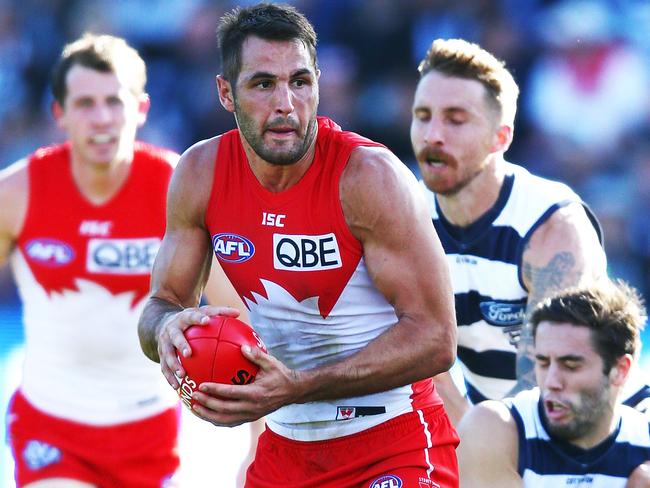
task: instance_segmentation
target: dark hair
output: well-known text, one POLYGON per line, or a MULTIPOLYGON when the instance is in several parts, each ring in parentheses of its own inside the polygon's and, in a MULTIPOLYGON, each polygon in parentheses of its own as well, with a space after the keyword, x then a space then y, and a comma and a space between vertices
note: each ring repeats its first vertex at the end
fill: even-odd
POLYGON ((306 46, 311 56, 315 70, 317 66, 317 60, 316 51, 317 37, 313 27, 306 17, 292 6, 280 4, 261 3, 254 6, 246 8, 237 7, 221 17, 217 31, 218 41, 221 52, 222 70, 225 78, 234 86, 241 69, 241 54, 242 46, 246 38, 250 36, 256 36, 265 40, 288 41, 298 39, 306 46))
POLYGON ((97 35, 90 33, 85 33, 81 38, 66 45, 63 49, 61 56, 53 70, 51 84, 53 96, 58 103, 63 105, 67 94, 66 78, 73 65, 80 65, 100 72, 113 73, 123 69, 129 76, 131 83, 130 89, 136 95, 143 94, 146 81, 146 70, 145 63, 136 50, 128 45, 124 39, 109 35, 97 35))
POLYGON ((518 86, 503 62, 476 44, 460 39, 436 39, 432 43, 424 58, 419 64, 418 69, 421 78, 431 71, 436 71, 448 76, 454 76, 479 81, 486 89, 490 102, 499 112, 501 120, 512 126, 514 121, 519 90, 518 86))
POLYGON ((640 346, 640 332, 645 324, 646 312, 641 297, 635 289, 622 281, 612 282, 606 279, 585 287, 568 289, 548 298, 537 306, 533 312, 530 321, 533 327, 533 335, 536 336, 538 324, 543 321, 554 323, 567 323, 590 328, 594 348, 603 359, 605 375, 609 372, 617 360, 625 354, 630 354, 635 357, 640 346))

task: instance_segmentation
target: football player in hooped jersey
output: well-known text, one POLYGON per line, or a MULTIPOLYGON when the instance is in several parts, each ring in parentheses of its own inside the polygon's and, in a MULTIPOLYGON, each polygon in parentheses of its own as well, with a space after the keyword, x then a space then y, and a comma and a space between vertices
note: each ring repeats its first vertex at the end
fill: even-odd
MULTIPOLYGON (((248 308, 252 324, 270 351, 242 348, 243 354, 260 367, 256 380, 247 386, 204 383, 194 395, 197 415, 218 425, 236 425, 266 416, 267 428, 259 439, 256 456, 247 473, 246 487, 380 486, 457 487, 456 435, 430 377, 449 368, 454 359, 456 329, 450 280, 444 255, 412 173, 384 146, 342 129, 329 119, 317 116, 319 72, 316 59, 316 35, 306 18, 291 6, 261 4, 225 14, 218 29, 224 73, 216 78, 221 104, 235 115, 238 129, 195 144, 183 155, 170 184, 167 230, 152 274, 152 294, 138 327, 145 354, 159 363, 166 378, 175 389, 184 373, 174 351, 192 354, 182 332, 190 326, 207 322, 206 311, 195 308, 213 251, 248 308)), ((225 306, 219 313, 229 315, 234 312, 225 306)))
POLYGON ((471 408, 459 424, 461 443, 458 451, 462 487, 472 488, 513 487, 537 488, 571 486, 587 486, 597 488, 650 488, 650 423, 648 417, 638 411, 620 403, 620 393, 638 354, 640 329, 646 320, 637 292, 625 284, 604 281, 585 287, 568 289, 544 301, 535 309, 530 320, 534 336, 535 374, 539 388, 525 391, 502 401, 485 401, 471 408))
MULTIPOLYGON (((448 259, 454 291, 458 326, 458 357, 461 362, 469 399, 474 403, 487 399, 500 399, 511 393, 533 386, 530 330, 524 324, 528 312, 548 294, 566 287, 588 283, 606 276, 606 259, 600 240, 600 228, 591 212, 569 187, 531 174, 522 167, 507 162, 503 157, 513 138, 518 86, 503 63, 477 45, 459 39, 435 40, 419 66, 420 78, 414 97, 411 131, 411 140, 422 178, 421 185, 428 201, 430 213, 448 259)), ((452 420, 457 423, 469 405, 447 373, 435 379, 452 420)), ((650 388, 635 374, 622 397, 634 405, 650 394, 650 388)))
POLYGON ((0 264, 9 258, 23 303, 26 340, 24 374, 19 390, 13 395, 8 414, 8 432, 15 459, 17 486, 139 488, 169 486, 178 467, 177 438, 179 419, 178 397, 160 377, 159 368, 142 354, 137 337, 137 322, 150 286, 150 271, 164 232, 166 192, 178 154, 135 141, 136 131, 144 122, 150 104, 144 88, 147 74, 143 60, 124 40, 112 36, 88 34, 66 46, 52 76, 53 115, 70 140, 62 144, 42 148, 0 173, 0 264))

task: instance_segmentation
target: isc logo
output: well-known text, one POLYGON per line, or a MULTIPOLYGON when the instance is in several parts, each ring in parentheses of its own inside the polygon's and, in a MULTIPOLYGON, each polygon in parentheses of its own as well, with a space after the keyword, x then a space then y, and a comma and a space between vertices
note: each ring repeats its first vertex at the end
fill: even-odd
POLYGON ((35 239, 28 242, 26 246, 26 252, 29 257, 47 266, 57 267, 62 266, 72 261, 75 255, 74 250, 66 243, 58 240, 45 238, 41 239, 35 239))
POLYGON ((291 271, 313 271, 327 269, 333 269, 341 267, 342 263, 336 237, 333 233, 318 236, 273 234, 274 264, 275 269, 291 271))
POLYGON ((119 239, 106 239, 96 238, 88 240, 87 265, 87 270, 92 273, 117 274, 138 275, 150 273, 161 242, 159 238, 119 239))
POLYGON ((221 233, 213 236, 212 239, 215 255, 221 260, 227 262, 236 263, 245 261, 251 258, 255 251, 253 243, 245 237, 229 233, 221 233))
POLYGON ((370 488, 402 488, 402 482, 400 478, 396 476, 392 475, 386 475, 377 479, 370 484, 370 488))

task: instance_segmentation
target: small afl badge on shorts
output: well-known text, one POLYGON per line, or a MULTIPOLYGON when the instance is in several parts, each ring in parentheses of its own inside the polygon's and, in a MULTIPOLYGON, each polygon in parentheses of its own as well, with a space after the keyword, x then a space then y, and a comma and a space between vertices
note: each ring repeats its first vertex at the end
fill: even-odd
POLYGON ((398 476, 392 475, 383 475, 370 483, 369 488, 402 488, 402 480, 398 476))
POLYGON ((41 441, 35 440, 30 440, 27 444, 22 453, 23 458, 28 467, 32 470, 39 470, 45 467, 58 462, 61 460, 61 451, 56 447, 41 441))

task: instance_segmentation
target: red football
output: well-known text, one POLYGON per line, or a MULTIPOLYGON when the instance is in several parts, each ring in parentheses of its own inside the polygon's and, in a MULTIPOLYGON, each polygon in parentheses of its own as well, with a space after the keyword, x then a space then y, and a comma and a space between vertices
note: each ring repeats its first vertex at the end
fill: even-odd
POLYGON ((242 345, 248 345, 259 348, 266 352, 264 344, 251 327, 245 323, 233 317, 211 316, 208 324, 192 326, 185 331, 185 336, 192 350, 192 355, 186 358, 178 353, 178 357, 186 373, 185 377, 180 381, 180 387, 178 393, 182 401, 189 407, 193 406, 192 394, 202 383, 207 382, 234 384, 247 384, 253 381, 259 368, 243 356, 240 349, 242 345))

